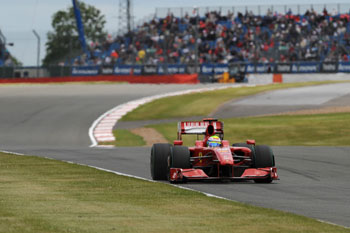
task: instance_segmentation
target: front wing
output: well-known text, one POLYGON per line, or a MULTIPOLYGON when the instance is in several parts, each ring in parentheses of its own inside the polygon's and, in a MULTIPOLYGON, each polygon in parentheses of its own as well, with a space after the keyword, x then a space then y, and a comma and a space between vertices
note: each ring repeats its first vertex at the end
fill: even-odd
POLYGON ((240 177, 210 177, 201 169, 188 169, 174 168, 170 168, 170 174, 169 178, 170 182, 175 182, 203 180, 228 180, 226 179, 233 180, 254 180, 271 178, 273 180, 278 180, 277 169, 276 167, 269 167, 265 168, 247 168, 240 177))

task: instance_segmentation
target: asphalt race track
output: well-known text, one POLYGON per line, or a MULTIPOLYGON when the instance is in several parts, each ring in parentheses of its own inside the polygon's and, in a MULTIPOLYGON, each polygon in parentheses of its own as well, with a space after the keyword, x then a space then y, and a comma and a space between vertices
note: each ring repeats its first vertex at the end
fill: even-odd
MULTIPOLYGON (((132 100, 147 96, 186 89, 202 88, 202 85, 107 85, 99 84, 94 85, 66 84, 62 85, 8 85, 0 86, 0 149, 15 152, 46 157, 99 167, 150 179, 149 164, 150 147, 102 149, 88 147, 91 143, 88 134, 88 130, 94 120, 106 111, 119 104, 132 100)), ((230 199, 255 205, 287 211, 350 227, 350 168, 350 147, 274 147, 276 162, 281 180, 270 184, 256 184, 252 182, 218 183, 189 183, 184 186, 230 199)), ((292 110, 309 108, 318 108, 326 106, 343 106, 350 102, 350 84, 335 84, 304 89, 292 89, 259 95, 224 105, 225 113, 222 117, 233 116, 239 107, 246 110, 246 115, 257 115, 268 108, 272 109, 276 112, 287 111, 286 105, 292 110), (230 105, 235 106, 236 111, 230 110, 230 105), (272 101, 276 97, 280 102, 272 101)))

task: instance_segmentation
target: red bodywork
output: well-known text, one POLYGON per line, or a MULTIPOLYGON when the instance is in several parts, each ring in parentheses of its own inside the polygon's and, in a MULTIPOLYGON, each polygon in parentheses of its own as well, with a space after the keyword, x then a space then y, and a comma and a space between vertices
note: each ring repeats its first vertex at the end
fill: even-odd
MULTIPOLYGON (((191 134, 204 135, 203 140, 197 140, 194 147, 189 147, 190 154, 191 168, 189 169, 175 168, 170 168, 169 175, 170 182, 188 181, 193 180, 247 180, 269 179, 274 180, 278 179, 277 171, 277 167, 255 168, 252 167, 252 150, 246 147, 236 147, 230 146, 229 141, 225 140, 222 140, 222 146, 211 148, 206 146, 208 138, 213 135, 218 135, 223 139, 223 123, 214 119, 205 119, 200 122, 179 122, 178 129, 178 139, 174 141, 174 146, 178 146, 182 145, 182 134, 191 134)), ((255 146, 255 140, 248 140, 245 142, 249 145, 255 146)))

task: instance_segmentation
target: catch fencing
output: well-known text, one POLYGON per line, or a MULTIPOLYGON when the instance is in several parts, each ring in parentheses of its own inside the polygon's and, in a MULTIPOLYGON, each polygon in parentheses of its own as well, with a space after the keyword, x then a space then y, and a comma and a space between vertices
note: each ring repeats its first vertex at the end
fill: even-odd
POLYGON ((190 16, 197 14, 201 17, 210 12, 221 12, 221 15, 225 15, 233 13, 235 15, 239 12, 243 14, 246 12, 250 12, 256 15, 264 16, 269 12, 280 14, 285 14, 289 12, 299 15, 304 14, 308 10, 313 10, 320 14, 321 14, 325 8, 329 13, 334 15, 337 14, 350 13, 350 3, 329 3, 325 4, 299 4, 277 5, 271 5, 267 4, 261 5, 245 5, 223 6, 219 6, 215 7, 211 6, 205 7, 199 7, 195 6, 191 7, 182 7, 160 8, 156 8, 155 16, 158 18, 163 18, 172 13, 176 17, 184 17, 186 14, 190 16))

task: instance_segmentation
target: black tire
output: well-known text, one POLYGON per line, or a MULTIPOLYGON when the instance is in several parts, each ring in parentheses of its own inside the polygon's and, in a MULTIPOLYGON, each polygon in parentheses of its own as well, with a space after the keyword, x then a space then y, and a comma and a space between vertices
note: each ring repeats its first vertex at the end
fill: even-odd
POLYGON ((188 148, 189 147, 181 146, 176 146, 172 147, 172 152, 171 156, 170 167, 177 168, 181 168, 186 169, 191 168, 190 157, 190 152, 188 148))
POLYGON ((254 154, 255 152, 255 146, 250 144, 244 143, 235 143, 231 145, 234 147, 246 147, 250 149, 250 151, 251 149, 254 154))
POLYGON ((171 144, 163 143, 153 144, 151 151, 150 162, 151 176, 153 180, 167 180, 168 178, 168 158, 170 157, 172 145, 171 144))
MULTIPOLYGON (((263 145, 259 145, 255 147, 256 151, 255 165, 257 169, 258 168, 273 167, 275 166, 275 162, 274 157, 272 150, 269 146, 263 145)), ((272 182, 272 178, 270 176, 269 178, 263 179, 259 179, 253 180, 257 183, 270 183, 272 182)))
POLYGON ((246 147, 250 149, 252 154, 252 167, 256 167, 255 164, 256 157, 255 146, 250 144, 244 143, 235 143, 231 145, 234 147, 246 147))
POLYGON ((255 155, 256 153, 255 164, 256 168, 274 167, 275 166, 274 157, 272 150, 269 146, 263 145, 259 145, 255 147, 255 155))

